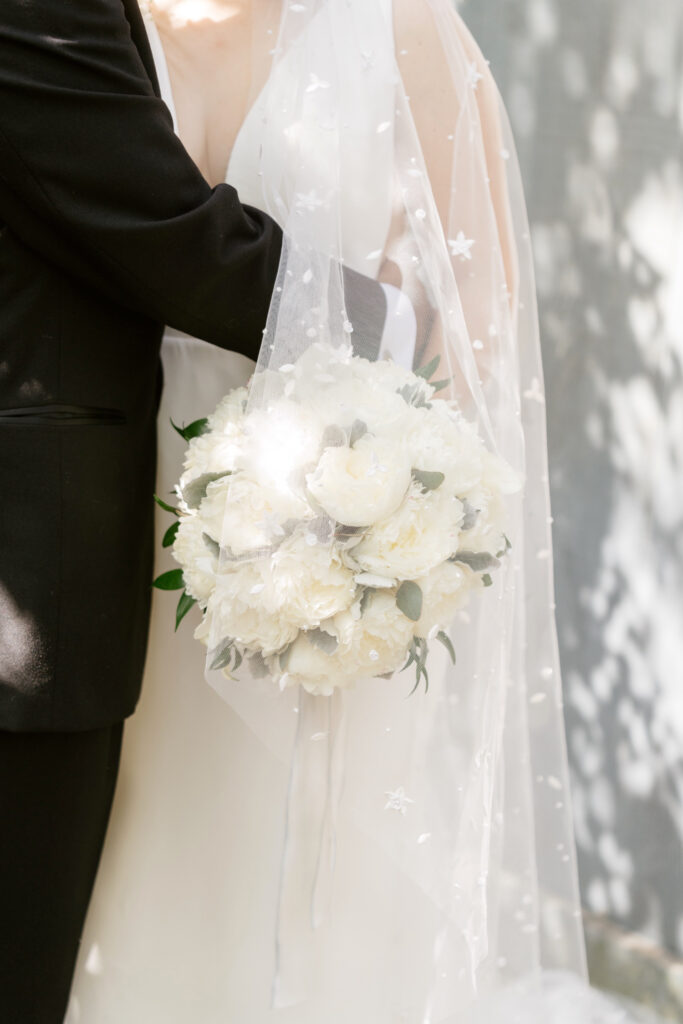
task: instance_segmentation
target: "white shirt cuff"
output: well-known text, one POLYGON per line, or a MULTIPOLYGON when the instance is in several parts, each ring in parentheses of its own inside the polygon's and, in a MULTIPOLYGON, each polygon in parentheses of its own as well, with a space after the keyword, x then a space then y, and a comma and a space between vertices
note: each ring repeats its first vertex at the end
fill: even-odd
POLYGON ((399 289, 387 283, 381 283, 387 299, 387 312, 379 349, 378 358, 391 358, 395 363, 412 370, 415 350, 417 331, 417 322, 414 308, 409 298, 399 289))

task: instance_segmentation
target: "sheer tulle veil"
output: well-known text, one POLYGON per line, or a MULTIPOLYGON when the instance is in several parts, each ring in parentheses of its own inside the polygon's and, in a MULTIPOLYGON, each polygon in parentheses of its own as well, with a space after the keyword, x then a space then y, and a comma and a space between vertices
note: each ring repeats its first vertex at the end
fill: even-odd
POLYGON ((291 771, 287 805, 282 807, 282 855, 277 903, 273 907, 273 1015, 284 1020, 373 1024, 552 1019, 543 1000, 562 971, 584 978, 585 964, 574 856, 554 607, 544 394, 531 249, 522 189, 509 124, 486 64, 449 0, 411 0, 415 45, 398 49, 389 0, 287 0, 283 6, 262 107, 261 171, 264 207, 284 226, 285 248, 249 403, 265 409, 282 386, 281 368, 318 341, 353 347, 355 354, 376 359, 359 325, 385 310, 348 310, 341 264, 394 284, 411 300, 417 323, 416 367, 440 356, 438 377, 448 381, 440 396, 455 400, 492 451, 501 455, 525 483, 506 497, 511 548, 494 580, 460 611, 448 632, 458 657, 455 666, 438 644, 430 655, 429 688, 414 691, 408 671, 389 678, 359 679, 355 687, 325 698, 241 671, 235 681, 212 669, 211 637, 206 678, 291 771), (385 221, 385 250, 364 253, 347 230, 349 207, 385 221), (381 941, 373 917, 375 892, 391 883, 390 916, 384 903, 381 941), (370 183, 367 193, 346 188, 351 165, 370 183), (388 198, 385 211, 363 206, 379 189, 388 198), (278 70, 294 53, 299 74, 293 79, 278 70))

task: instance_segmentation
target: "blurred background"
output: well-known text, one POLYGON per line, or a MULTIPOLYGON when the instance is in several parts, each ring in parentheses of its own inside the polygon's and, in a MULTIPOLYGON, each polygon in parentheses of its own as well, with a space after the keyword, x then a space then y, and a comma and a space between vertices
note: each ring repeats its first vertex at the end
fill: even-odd
POLYGON ((491 65, 508 109, 520 156, 535 251, 548 417, 558 627, 563 673, 581 883, 593 981, 648 1004, 670 1019, 683 1021, 683 0, 463 0, 458 7, 491 65))

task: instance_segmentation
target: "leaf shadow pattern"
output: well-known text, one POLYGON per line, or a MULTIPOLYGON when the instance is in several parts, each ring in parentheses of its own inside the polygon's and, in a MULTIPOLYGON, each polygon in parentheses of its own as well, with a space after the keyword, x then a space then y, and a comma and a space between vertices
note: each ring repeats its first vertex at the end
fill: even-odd
POLYGON ((582 892, 585 905, 683 956, 683 422, 683 7, 678 0, 603 0, 464 0, 459 9, 490 62, 509 111, 519 151, 535 252, 546 390, 553 517, 556 598, 582 892))

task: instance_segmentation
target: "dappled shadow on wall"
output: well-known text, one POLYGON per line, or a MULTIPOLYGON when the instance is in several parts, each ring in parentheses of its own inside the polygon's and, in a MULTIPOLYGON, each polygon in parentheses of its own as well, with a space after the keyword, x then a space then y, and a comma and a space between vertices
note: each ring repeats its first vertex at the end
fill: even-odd
POLYGON ((491 60, 510 112, 520 151, 536 258, 547 397, 559 629, 584 903, 683 954, 683 387, 683 8, 678 0, 613 0, 597 4, 592 0, 472 0, 460 7, 491 60))

